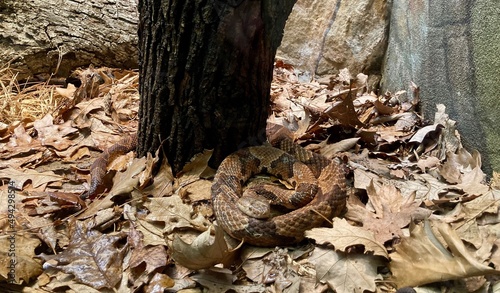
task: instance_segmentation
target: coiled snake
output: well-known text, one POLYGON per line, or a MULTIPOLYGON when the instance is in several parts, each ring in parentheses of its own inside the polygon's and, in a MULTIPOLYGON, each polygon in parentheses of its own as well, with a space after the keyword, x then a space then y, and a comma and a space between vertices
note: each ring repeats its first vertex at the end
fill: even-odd
MULTIPOLYGON (((322 156, 306 150, 294 143, 286 137, 273 139, 272 146, 261 146, 242 149, 226 157, 219 167, 215 176, 212 187, 212 202, 215 215, 218 223, 229 235, 250 244, 260 246, 272 246, 290 244, 300 241, 304 238, 304 231, 317 227, 326 219, 330 220, 334 217, 340 215, 345 208, 346 200, 346 181, 339 163, 329 160, 322 156), (255 218, 244 212, 238 207, 244 184, 251 176, 265 171, 296 186, 295 191, 290 198, 281 203, 288 208, 298 208, 282 215, 266 219, 255 218)), ((91 178, 90 189, 80 197, 84 198, 94 197, 98 187, 102 184, 108 162, 111 157, 136 149, 136 134, 120 141, 105 151, 94 162, 90 168, 91 178)), ((266 197, 277 200, 276 196, 269 192, 266 197)))
POLYGON ((219 167, 215 176, 212 187, 212 204, 218 224, 232 237, 253 245, 262 246, 288 245, 304 239, 304 231, 317 227, 326 219, 330 220, 334 217, 340 215, 345 208, 346 200, 346 181, 339 163, 304 149, 287 138, 278 138, 271 142, 274 147, 267 146, 251 147, 240 150, 226 157, 219 167), (287 205, 292 206, 309 201, 306 205, 287 213, 272 218, 262 219, 252 217, 238 207, 238 203, 242 195, 243 185, 249 178, 260 172, 266 172, 281 179, 288 179, 295 187, 295 191, 288 201, 287 205))

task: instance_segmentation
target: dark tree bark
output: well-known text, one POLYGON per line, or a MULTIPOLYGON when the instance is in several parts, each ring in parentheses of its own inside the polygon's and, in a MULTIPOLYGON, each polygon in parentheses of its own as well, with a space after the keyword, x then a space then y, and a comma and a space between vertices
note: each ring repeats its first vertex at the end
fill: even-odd
POLYGON ((195 154, 205 149, 214 149, 211 164, 215 168, 226 155, 241 147, 262 142, 265 138, 265 128, 269 110, 269 96, 275 52, 281 41, 284 26, 295 0, 177 0, 165 1, 139 0, 140 19, 139 34, 140 92, 141 96, 138 154, 143 155, 147 152, 154 152, 164 139, 163 149, 175 173, 181 170, 184 164, 195 154))

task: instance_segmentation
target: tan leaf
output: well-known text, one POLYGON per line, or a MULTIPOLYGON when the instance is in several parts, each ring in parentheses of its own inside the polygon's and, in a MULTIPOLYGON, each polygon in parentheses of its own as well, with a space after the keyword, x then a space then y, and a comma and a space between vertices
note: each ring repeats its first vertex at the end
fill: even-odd
MULTIPOLYGON (((183 190, 178 192, 186 193, 186 194, 191 202, 194 202, 204 200, 210 200, 211 198, 211 189, 212 181, 208 180, 200 179, 186 186, 183 190)), ((183 194, 183 198, 185 197, 183 194)))
POLYGON ((480 195, 488 192, 489 188, 487 185, 483 184, 484 180, 486 176, 479 167, 475 167, 472 171, 465 173, 462 178, 462 182, 456 186, 461 189, 470 195, 480 195))
MULTIPOLYGON (((208 162, 212 155, 212 151, 206 150, 204 152, 196 155, 192 158, 190 162, 186 164, 181 172, 182 174, 181 178, 186 176, 185 180, 180 181, 182 182, 187 181, 191 181, 190 179, 194 178, 195 179, 199 179, 201 175, 205 172, 208 167, 208 162)), ((184 184, 179 184, 182 185, 184 184)))
POLYGON ((143 193, 147 195, 151 194, 152 196, 157 197, 169 196, 173 194, 173 188, 174 178, 171 167, 166 158, 165 157, 162 161, 160 168, 156 175, 154 177, 153 183, 143 189, 143 193))
MULTIPOLYGON (((145 273, 149 274, 150 273, 159 268, 166 266, 168 258, 164 245, 157 245, 153 246, 145 244, 143 240, 143 236, 141 232, 136 230, 133 225, 130 229, 128 237, 129 241, 128 241, 133 249, 129 262, 130 268, 134 269, 143 263, 147 264, 146 265, 145 273)), ((140 272, 144 274, 144 270, 145 269, 141 268, 140 272)))
POLYGON ((68 98, 72 98, 74 93, 76 89, 76 88, 73 84, 69 83, 68 84, 66 88, 58 88, 60 87, 55 88, 56 93, 64 97, 68 98))
POLYGON ((211 267, 217 264, 226 262, 230 258, 232 253, 230 252, 224 237, 224 233, 221 227, 215 226, 215 236, 211 236, 211 228, 199 235, 189 244, 185 242, 176 234, 172 243, 171 257, 179 264, 190 269, 197 270, 211 267))
POLYGON ((426 170, 439 166, 440 161, 437 157, 429 156, 431 157, 421 158, 419 159, 417 165, 420 169, 422 172, 426 172, 426 170))
MULTIPOLYGON (((38 259, 34 259, 35 253, 35 249, 42 243, 39 239, 29 233, 15 232, 9 232, 10 229, 0 237, 0 281, 6 281, 13 277, 17 284, 25 283, 29 283, 30 279, 36 279, 36 277, 42 273, 42 267, 38 259), (14 276, 8 276, 14 271, 14 276), (15 264, 10 263, 14 260, 15 264)), ((7 217, 7 215, 1 215, 1 217, 7 217)), ((16 228, 21 229, 21 226, 16 228)))
POLYGON ((38 137, 42 144, 54 147, 58 151, 64 150, 71 146, 73 142, 68 136, 77 132, 79 130, 71 126, 73 121, 69 120, 64 123, 65 124, 55 125, 53 123, 53 118, 49 113, 45 117, 40 120, 34 121, 34 127, 38 133, 38 137))
POLYGON ((479 262, 472 256, 454 230, 448 224, 440 222, 432 222, 439 234, 435 236, 429 222, 425 222, 411 227, 410 232, 410 237, 402 238, 401 243, 395 246, 395 252, 390 255, 391 259, 389 266, 393 276, 393 280, 398 287, 413 286, 418 286, 435 282, 458 279, 489 274, 495 274, 500 275, 500 271, 491 268, 479 262), (443 239, 444 243, 441 243, 438 238, 443 239))
POLYGON ((335 218, 333 221, 333 228, 315 228, 305 232, 306 237, 313 239, 320 244, 330 243, 338 250, 345 252, 346 248, 357 245, 363 245, 365 248, 365 253, 371 253, 388 258, 387 250, 385 249, 384 245, 376 240, 372 232, 371 232, 359 227, 351 226, 345 219, 335 218))
POLYGON ((372 182, 366 189, 370 200, 370 203, 375 213, 370 212, 368 209, 358 206, 354 206, 348 207, 347 218, 357 222, 362 223, 364 228, 373 232, 376 240, 381 243, 403 236, 401 228, 406 227, 410 222, 414 214, 418 212, 420 203, 415 200, 415 193, 408 197, 404 198, 399 191, 393 185, 383 185, 377 189, 372 182))
POLYGON ((139 174, 145 169, 146 159, 145 157, 141 158, 137 158, 133 159, 132 164, 128 166, 126 172, 120 172, 116 174, 113 180, 114 184, 110 191, 108 196, 111 197, 121 194, 126 194, 131 192, 138 187, 139 179, 139 174))
POLYGON ((175 281, 168 276, 168 275, 157 273, 155 273, 150 282, 145 287, 145 292, 152 293, 161 293, 165 292, 165 289, 171 288, 175 285, 175 281))
POLYGON ((206 288, 208 292, 228 292, 233 291, 239 293, 252 293, 267 292, 265 286, 261 284, 238 285, 234 285, 233 282, 234 276, 231 271, 225 270, 221 272, 217 272, 209 270, 198 272, 198 273, 190 277, 194 280, 201 285, 206 288))
POLYGON ((497 190, 500 190, 500 172, 493 171, 491 182, 491 187, 497 190))
POLYGON ((25 183, 29 180, 32 182, 33 187, 38 187, 44 184, 52 182, 60 181, 64 179, 62 176, 58 175, 51 171, 40 173, 34 170, 29 170, 29 169, 22 171, 17 170, 9 167, 10 168, 0 170, 0 178, 10 179, 10 180, 14 181, 14 185, 17 190, 22 190, 25 183))
POLYGON ((148 208, 150 212, 145 219, 151 222, 152 221, 156 221, 165 222, 164 232, 171 234, 175 229, 184 228, 193 228, 200 231, 205 231, 209 228, 209 223, 204 217, 199 214, 193 216, 194 212, 192 206, 183 203, 181 198, 175 194, 169 197, 153 198, 144 205, 148 208))
POLYGON ((316 277, 318 281, 328 284, 330 288, 334 289, 338 293, 362 293, 366 290, 371 292, 375 291, 376 286, 375 282, 378 276, 377 267, 383 264, 382 258, 376 256, 344 253, 322 248, 316 247, 309 259, 311 263, 315 264, 316 270, 316 277))
POLYGON ((143 220, 137 219, 138 225, 137 229, 142 232, 145 245, 166 245, 166 243, 165 239, 163 235, 163 224, 158 222, 153 222, 151 223, 147 221, 143 220))

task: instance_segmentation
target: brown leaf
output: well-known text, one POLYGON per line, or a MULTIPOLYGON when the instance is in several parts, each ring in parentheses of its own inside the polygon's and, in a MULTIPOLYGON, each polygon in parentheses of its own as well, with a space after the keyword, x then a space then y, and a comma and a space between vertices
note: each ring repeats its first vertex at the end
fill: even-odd
POLYGON ((365 248, 365 253, 371 253, 388 258, 388 255, 383 243, 377 242, 372 232, 371 232, 359 227, 351 226, 345 219, 333 218, 333 228, 315 228, 305 232, 305 236, 314 240, 320 244, 330 243, 338 250, 345 252, 347 248, 357 245, 363 245, 365 248))
POLYGON ((45 184, 52 182, 60 181, 64 179, 62 176, 54 174, 54 172, 50 171, 40 173, 34 170, 27 170, 21 171, 8 167, 10 168, 0 170, 0 178, 9 179, 14 182, 15 189, 22 190, 25 183, 30 180, 32 183, 33 187, 38 187, 45 184))
POLYGON ((116 174, 113 180, 114 183, 113 186, 109 192, 108 196, 111 197, 122 194, 127 194, 131 192, 138 187, 139 179, 139 175, 145 168, 146 158, 145 157, 141 158, 137 158, 133 159, 132 164, 128 166, 126 171, 117 173, 116 174))
POLYGON ((147 215, 146 220, 150 221, 156 221, 165 222, 164 232, 171 234, 175 229, 186 228, 193 228, 200 231, 205 231, 208 229, 209 225, 208 221, 202 216, 200 214, 193 216, 194 212, 192 206, 183 203, 181 198, 175 194, 169 197, 157 198, 152 198, 149 202, 145 203, 146 208, 151 212, 147 215))
POLYGON ((373 232, 376 240, 383 243, 403 235, 401 229, 409 224, 414 213, 416 213, 420 203, 415 201, 415 193, 408 197, 403 197, 399 191, 393 185, 383 185, 379 188, 374 187, 373 181, 366 189, 372 206, 375 212, 375 214, 362 207, 358 206, 354 206, 348 207, 348 211, 346 217, 355 221, 363 224, 363 227, 373 232))
POLYGON ((73 220, 69 222, 70 242, 66 250, 56 255, 47 255, 42 253, 40 256, 45 261, 44 268, 52 267, 67 273, 73 274, 78 281, 97 289, 108 288, 113 288, 120 281, 122 273, 122 264, 125 248, 119 249, 116 246, 116 242, 123 238, 125 234, 102 234, 101 232, 87 228, 86 223, 82 221, 73 220))
MULTIPOLYGON (((29 233, 17 232, 9 232, 9 228, 0 238, 0 281, 6 281, 13 277, 16 283, 16 284, 29 283, 30 279, 36 279, 36 277, 42 273, 42 266, 38 260, 34 259, 35 253, 35 249, 40 245, 41 241, 29 233), (14 271, 14 276, 10 276, 8 275, 14 271), (14 265, 10 262, 13 260, 16 261, 14 265)), ((3 217, 7 217, 7 215, 0 215, 3 217)), ((16 228, 21 229, 21 226, 16 228)))
POLYGON ((418 286, 435 282, 458 279, 474 276, 478 276, 488 274, 493 274, 500 275, 500 271, 491 268, 479 262, 472 256, 454 230, 447 224, 440 222, 433 222, 439 235, 435 235, 432 230, 428 221, 410 228, 410 237, 403 237, 401 243, 395 246, 395 252, 390 255, 391 259, 389 266, 393 276, 393 280, 398 287, 413 286, 418 286), (438 238, 443 239, 444 243, 441 243, 438 238))
POLYGON ((355 127, 356 128, 361 128, 365 125, 359 120, 355 109, 353 103, 353 99, 352 97, 353 93, 349 93, 346 98, 339 103, 333 106, 326 111, 326 113, 329 117, 333 119, 337 119, 342 125, 355 127))
POLYGON ((73 121, 69 120, 64 123, 65 124, 55 125, 53 123, 53 118, 49 113, 45 117, 40 120, 34 121, 34 127, 38 133, 38 137, 42 144, 43 145, 51 146, 59 151, 64 150, 71 146, 73 143, 73 141, 67 137, 79 131, 77 129, 71 126, 73 121))
POLYGON ((149 245, 145 245, 141 231, 136 230, 133 225, 130 229, 128 236, 129 242, 132 248, 132 253, 130 258, 129 265, 131 269, 135 269, 144 262, 146 266, 145 272, 142 268, 139 273, 145 273, 149 274, 155 270, 162 267, 166 266, 168 258, 164 245, 157 245, 153 246, 149 245))
POLYGON ((175 281, 168 276, 168 275, 157 273, 155 273, 153 277, 149 283, 145 287, 145 293, 161 293, 165 292, 166 289, 171 288, 175 285, 175 281))
MULTIPOLYGON (((165 157, 162 161, 160 168, 158 172, 155 176, 153 182, 148 186, 143 189, 143 193, 146 195, 150 194, 155 197, 171 196, 173 192, 173 188, 174 178, 171 167, 166 158, 165 157)), ((145 170, 149 172, 149 167, 145 170)))
POLYGON ((377 267, 383 264, 382 258, 376 256, 344 253, 318 247, 317 246, 308 260, 316 266, 316 277, 318 281, 328 284, 331 289, 338 293, 362 293, 366 291, 375 292, 376 284, 375 282, 378 277, 377 267))
POLYGON ((234 276, 231 271, 227 270, 220 270, 220 272, 208 270, 204 270, 199 272, 191 277, 195 281, 200 284, 207 289, 208 292, 229 292, 233 291, 239 293, 262 293, 267 292, 265 286, 260 284, 238 285, 233 284, 234 276))
POLYGON ((380 115, 389 115, 398 111, 397 107, 391 107, 386 105, 379 100, 376 100, 374 103, 375 108, 380 115))
POLYGON ((177 235, 175 235, 172 244, 171 256, 175 261, 183 266, 193 270, 208 268, 220 263, 224 263, 230 258, 232 254, 229 249, 225 240, 223 229, 215 225, 215 236, 210 235, 210 229, 200 234, 189 244, 185 242, 177 235))
POLYGON ((440 165, 440 161, 438 158, 431 156, 430 157, 420 158, 417 163, 417 165, 420 169, 422 172, 426 172, 426 170, 434 168, 440 165))

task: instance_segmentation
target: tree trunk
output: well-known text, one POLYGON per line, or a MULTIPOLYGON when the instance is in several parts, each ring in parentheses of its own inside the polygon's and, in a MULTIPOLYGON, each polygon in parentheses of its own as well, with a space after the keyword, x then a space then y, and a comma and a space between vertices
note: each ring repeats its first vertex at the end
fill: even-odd
POLYGON ((22 79, 39 74, 48 76, 52 73, 65 77, 75 68, 88 65, 127 68, 137 68, 137 29, 138 15, 135 1, 113 1, 91 0, 86 1, 72 0, 34 0, 30 1, 8 0, 0 0, 0 66, 8 65, 19 72, 18 78, 22 79))
POLYGON ((184 164, 195 154, 207 149, 214 149, 211 164, 215 168, 226 155, 244 146, 259 143, 265 140, 265 129, 269 108, 269 98, 275 52, 281 40, 285 23, 295 0, 212 0, 208 1, 188 0, 155 1, 151 0, 140 0, 139 5, 140 18, 139 27, 139 46, 140 90, 141 98, 138 154, 143 155, 147 152, 154 152, 163 140, 163 149, 175 173, 181 170, 184 164))

